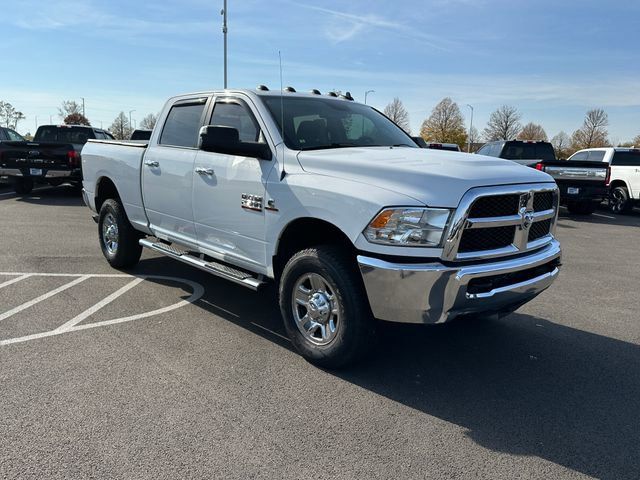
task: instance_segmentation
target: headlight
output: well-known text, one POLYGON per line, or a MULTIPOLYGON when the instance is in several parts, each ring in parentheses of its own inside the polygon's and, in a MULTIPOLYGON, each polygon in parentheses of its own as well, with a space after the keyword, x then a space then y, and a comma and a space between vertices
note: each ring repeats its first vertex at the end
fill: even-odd
POLYGON ((377 215, 363 232, 368 241, 379 244, 405 246, 428 247, 437 247, 441 246, 444 233, 451 214, 451 209, 427 208, 401 208, 399 209, 385 209, 377 215))

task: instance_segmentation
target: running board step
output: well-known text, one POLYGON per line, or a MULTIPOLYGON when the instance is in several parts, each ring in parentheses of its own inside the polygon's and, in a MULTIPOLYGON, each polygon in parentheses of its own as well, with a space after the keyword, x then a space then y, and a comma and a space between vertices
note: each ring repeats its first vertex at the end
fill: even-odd
POLYGON ((194 256, 187 252, 170 245, 162 243, 155 243, 146 239, 140 239, 139 244, 144 247, 187 264, 195 267, 212 274, 254 290, 258 290, 265 282, 251 275, 251 274, 217 262, 209 262, 194 256))

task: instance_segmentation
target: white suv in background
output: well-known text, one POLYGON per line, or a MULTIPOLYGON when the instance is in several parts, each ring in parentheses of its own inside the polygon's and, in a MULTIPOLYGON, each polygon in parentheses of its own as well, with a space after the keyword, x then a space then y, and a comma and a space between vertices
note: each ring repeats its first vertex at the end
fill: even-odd
POLYGON ((640 200, 640 148, 606 147, 608 148, 594 148, 581 150, 572 155, 567 161, 583 161, 606 162, 610 165, 609 184, 610 188, 609 207, 613 213, 625 213, 630 211, 640 200))

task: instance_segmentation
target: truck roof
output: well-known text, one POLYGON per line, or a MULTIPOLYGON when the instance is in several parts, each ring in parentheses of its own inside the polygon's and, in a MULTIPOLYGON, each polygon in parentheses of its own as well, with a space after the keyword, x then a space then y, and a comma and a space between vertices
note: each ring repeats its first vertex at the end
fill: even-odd
POLYGON ((299 92, 291 87, 285 87, 284 90, 272 90, 266 89, 267 87, 261 85, 254 89, 219 89, 186 93, 174 96, 170 100, 197 95, 245 94, 249 96, 264 97, 271 97, 283 95, 287 97, 314 98, 320 98, 333 99, 337 101, 355 101, 351 95, 349 91, 342 94, 334 92, 329 92, 322 94, 319 90, 315 89, 308 92, 299 92))

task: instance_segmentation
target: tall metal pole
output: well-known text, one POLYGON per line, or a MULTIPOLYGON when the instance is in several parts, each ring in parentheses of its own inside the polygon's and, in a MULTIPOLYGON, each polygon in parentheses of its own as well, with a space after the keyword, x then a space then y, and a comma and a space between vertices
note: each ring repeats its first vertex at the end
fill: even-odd
POLYGON ((82 113, 83 117, 86 117, 85 112, 85 98, 81 97, 82 101, 82 113))
MULTIPOLYGON (((132 122, 131 117, 132 112, 134 112, 137 110, 133 109, 135 110, 130 110, 129 113, 129 127, 131 130, 132 126, 132 122)), ((122 134, 121 136, 123 136, 122 134)))
POLYGON ((227 0, 224 0, 224 4, 223 9, 221 13, 223 16, 223 25, 222 29, 224 40, 224 88, 227 89, 227 30, 227 0))
POLYGON ((469 104, 465 105, 468 106, 471 110, 470 125, 469 129, 468 142, 468 147, 467 152, 470 153, 471 143, 471 134, 473 126, 473 119, 474 107, 469 104))
POLYGON ((38 127, 38 120, 36 115, 35 117, 35 121, 36 131, 38 127))
POLYGON ((375 93, 375 90, 369 90, 365 92, 365 99, 364 103, 367 104, 367 97, 369 93, 375 93))

